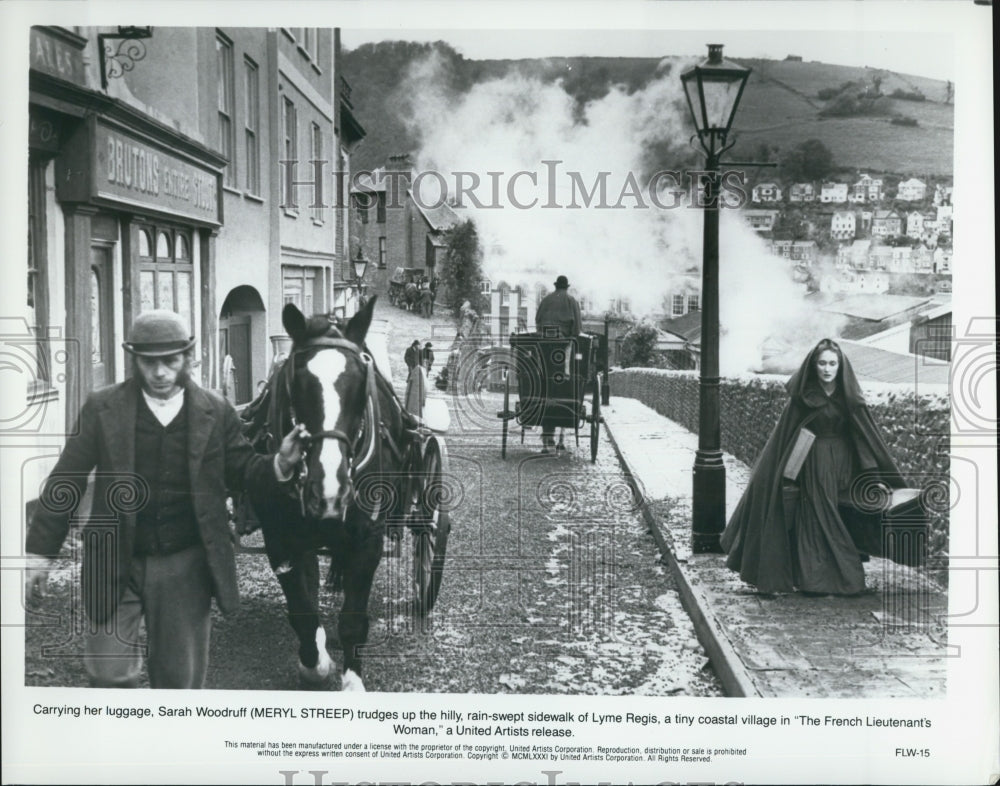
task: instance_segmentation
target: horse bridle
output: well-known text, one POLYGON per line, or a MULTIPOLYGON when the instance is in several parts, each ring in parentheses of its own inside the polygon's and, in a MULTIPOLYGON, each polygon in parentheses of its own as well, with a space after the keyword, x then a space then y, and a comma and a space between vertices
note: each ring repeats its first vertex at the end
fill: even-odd
MULTIPOLYGON (((343 445, 349 467, 349 475, 352 486, 352 502, 357 502, 358 488, 355 478, 375 460, 376 470, 381 471, 381 457, 379 433, 381 417, 376 382, 376 370, 372 358, 355 343, 347 339, 331 336, 320 336, 309 340, 291 351, 282 369, 285 396, 293 428, 301 422, 296 414, 292 394, 294 381, 296 356, 314 350, 336 349, 360 360, 365 368, 366 407, 364 420, 354 441, 342 429, 330 429, 312 433, 304 442, 303 456, 297 471, 296 488, 303 516, 307 516, 305 492, 308 483, 308 446, 326 440, 334 440, 343 445), (356 460, 359 453, 363 454, 360 461, 356 460)), ((379 517, 380 506, 377 501, 370 515, 373 522, 379 517)))

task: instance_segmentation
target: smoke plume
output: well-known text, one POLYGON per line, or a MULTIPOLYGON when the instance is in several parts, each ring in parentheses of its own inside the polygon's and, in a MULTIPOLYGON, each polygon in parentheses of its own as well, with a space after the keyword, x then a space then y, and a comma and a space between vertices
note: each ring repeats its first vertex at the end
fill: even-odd
MULTIPOLYGON (((599 314, 613 299, 626 299, 633 314, 643 317, 664 313, 669 296, 700 291, 703 212, 670 192, 688 190, 688 180, 661 179, 652 193, 648 186, 648 153, 653 147, 685 150, 691 131, 679 75, 687 63, 665 58, 648 84, 632 93, 615 85, 605 96, 578 107, 560 81, 548 82, 513 70, 503 77, 477 83, 464 93, 453 92, 444 59, 434 52, 412 66, 396 97, 420 143, 414 162, 417 172, 439 172, 450 197, 478 177, 479 184, 460 202, 475 223, 484 247, 484 270, 494 283, 550 287, 557 274, 568 276, 573 292, 599 314), (457 172, 471 173, 456 183, 457 172), (592 194, 588 208, 583 189, 592 194)), ((769 338, 786 348, 806 347, 834 330, 804 302, 805 287, 793 280, 790 262, 770 254, 762 240, 744 224, 736 210, 722 210, 720 224, 720 363, 724 374, 759 369, 763 342, 769 338)), ((421 177, 419 198, 427 205, 437 200, 441 178, 421 177)))

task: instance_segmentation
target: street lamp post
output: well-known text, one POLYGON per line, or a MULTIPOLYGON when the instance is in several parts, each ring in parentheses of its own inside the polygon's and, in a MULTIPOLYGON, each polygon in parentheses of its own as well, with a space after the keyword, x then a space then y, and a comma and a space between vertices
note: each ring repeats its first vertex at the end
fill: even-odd
POLYGON ((364 286, 363 281, 364 277, 369 261, 365 255, 362 247, 359 243, 357 254, 352 261, 358 291, 357 298, 358 303, 360 303, 364 286))
POLYGON ((726 142, 750 70, 722 58, 722 45, 710 43, 708 59, 686 70, 681 78, 699 141, 706 155, 706 173, 703 198, 704 218, 702 288, 702 321, 699 399, 699 438, 693 471, 692 548, 694 553, 721 552, 720 537, 725 525, 725 471, 721 448, 719 377, 719 225, 720 157, 730 146, 726 142))

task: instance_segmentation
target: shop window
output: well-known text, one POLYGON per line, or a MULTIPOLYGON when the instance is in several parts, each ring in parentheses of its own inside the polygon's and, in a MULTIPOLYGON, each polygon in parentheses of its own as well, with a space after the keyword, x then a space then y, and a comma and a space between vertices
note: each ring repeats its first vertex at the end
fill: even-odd
POLYGON ((138 238, 138 298, 139 310, 143 311, 155 308, 173 310, 184 319, 190 330, 194 331, 193 318, 193 264, 191 256, 191 235, 189 231, 176 228, 138 226, 137 230, 138 238), (149 238, 152 234, 156 236, 155 254, 149 255, 149 238))
POLYGON ((384 237, 379 237, 378 250, 379 255, 378 264, 379 269, 385 269, 387 264, 386 255, 386 238, 384 237))
POLYGON ((187 238, 182 234, 177 234, 175 238, 175 258, 182 260, 189 260, 190 258, 189 246, 187 238))
POLYGON ((103 361, 103 350, 101 338, 101 300, 100 296, 101 284, 98 272, 92 268, 91 273, 90 300, 91 322, 91 341, 92 363, 99 363, 103 361))
MULTIPOLYGON (((31 324, 40 340, 36 343, 36 359, 37 387, 48 388, 50 380, 49 347, 44 339, 48 334, 48 282, 46 216, 45 202, 46 196, 45 177, 46 161, 36 160, 33 155, 29 163, 28 227, 27 248, 28 253, 27 302, 31 324)), ((36 392, 29 389, 29 394, 36 392)))
POLYGON ((111 283, 113 260, 113 245, 98 241, 91 246, 91 262, 89 286, 91 387, 96 389, 112 383, 114 379, 113 354, 113 312, 111 283))

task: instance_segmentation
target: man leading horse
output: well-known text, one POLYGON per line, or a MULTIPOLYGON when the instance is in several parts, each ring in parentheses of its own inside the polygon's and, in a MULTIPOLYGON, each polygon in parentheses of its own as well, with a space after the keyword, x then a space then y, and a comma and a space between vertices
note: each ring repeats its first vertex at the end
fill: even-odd
POLYGON ((194 341, 180 315, 159 309, 138 315, 123 346, 133 359, 132 378, 92 393, 83 405, 75 434, 69 438, 45 486, 28 530, 26 549, 33 556, 26 578, 27 598, 43 592, 49 571, 67 535, 72 508, 63 501, 82 499, 90 471, 96 470, 90 525, 113 524, 110 542, 83 533, 82 597, 88 623, 84 632, 84 661, 92 687, 137 687, 142 664, 139 623, 145 622, 149 681, 152 688, 202 688, 208 665, 212 597, 223 613, 231 613, 239 606, 235 560, 225 499, 232 492, 249 487, 279 490, 302 458, 303 426, 296 426, 284 438, 277 453, 258 456, 241 433, 240 419, 228 401, 200 387, 190 378, 194 341), (115 500, 125 483, 135 495, 135 504, 115 511, 115 500))

